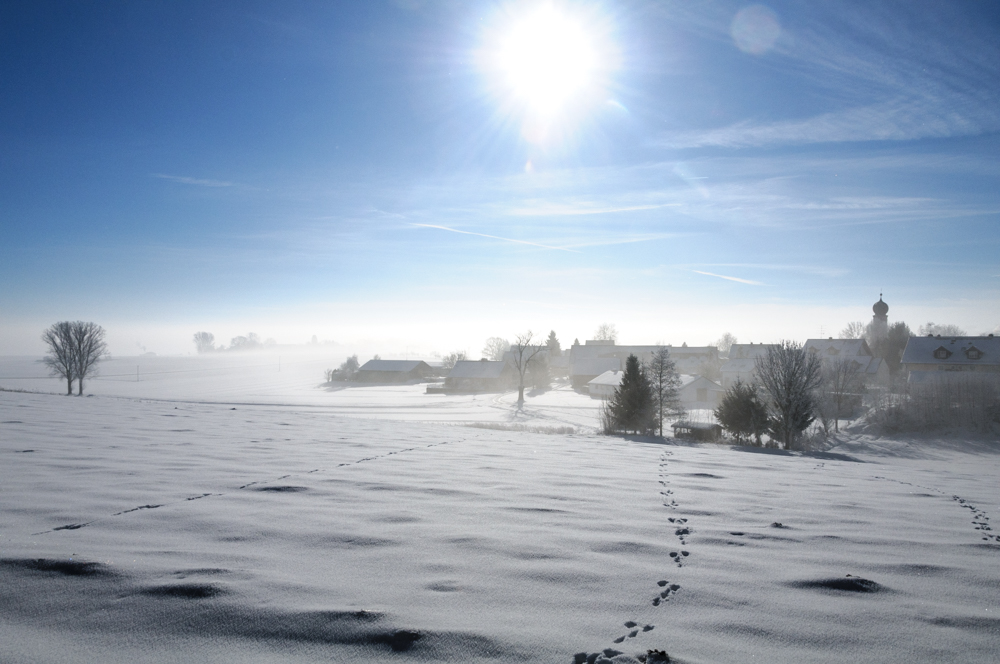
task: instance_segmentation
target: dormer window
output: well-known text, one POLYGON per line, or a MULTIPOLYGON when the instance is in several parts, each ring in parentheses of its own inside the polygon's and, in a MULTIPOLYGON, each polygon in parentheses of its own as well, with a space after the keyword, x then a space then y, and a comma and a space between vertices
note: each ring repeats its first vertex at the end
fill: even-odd
POLYGON ((837 355, 840 352, 835 348, 831 347, 827 350, 827 354, 831 356, 837 355))
POLYGON ((982 358, 982 353, 979 349, 973 346, 966 351, 966 355, 968 359, 973 360, 978 360, 982 358))
POLYGON ((953 353, 944 347, 942 346, 934 351, 933 355, 935 359, 942 360, 948 359, 953 353))

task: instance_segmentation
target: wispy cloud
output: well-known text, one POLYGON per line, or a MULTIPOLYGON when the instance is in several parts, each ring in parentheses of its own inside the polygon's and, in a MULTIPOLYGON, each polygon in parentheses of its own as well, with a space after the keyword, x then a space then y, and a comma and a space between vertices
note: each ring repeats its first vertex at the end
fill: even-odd
MULTIPOLYGON (((824 88, 830 105, 823 114, 765 122, 749 118, 726 126, 671 132, 660 137, 659 145, 679 148, 716 147, 735 148, 835 142, 895 141, 975 135, 1000 131, 1000 116, 995 112, 1000 99, 1000 79, 996 66, 1000 53, 993 24, 971 5, 943 13, 924 3, 905 7, 891 3, 847 5, 842 3, 812 4, 810 12, 798 12, 781 20, 783 33, 769 57, 771 65, 802 76, 804 82, 824 88)), ((719 42, 731 42, 730 25, 734 11, 730 5, 721 3, 673 3, 663 10, 696 31, 719 42)))
POLYGON ((158 178, 183 184, 208 187, 227 187, 236 186, 233 182, 196 178, 184 176, 179 176, 164 174, 153 174, 152 176, 158 178))
POLYGON ((659 142, 663 147, 678 148, 719 147, 738 148, 823 143, 876 141, 895 141, 975 135, 1000 128, 997 116, 985 107, 967 108, 965 113, 956 112, 954 108, 930 100, 899 99, 888 102, 827 113, 803 119, 763 124, 744 121, 720 128, 696 131, 678 132, 663 137, 659 142))
POLYGON ((817 265, 813 266, 803 265, 767 264, 741 263, 709 263, 704 265, 711 267, 725 267, 746 268, 762 270, 793 272, 816 275, 831 278, 844 276, 850 272, 848 269, 840 267, 832 267, 817 265))
POLYGON ((658 204, 611 207, 592 206, 584 204, 580 205, 548 204, 529 207, 515 208, 508 213, 513 216, 561 216, 594 215, 649 210, 680 206, 680 203, 663 203, 658 204))
POLYGON ((710 276, 740 283, 751 285, 765 285, 761 282, 730 276, 717 274, 709 272, 697 270, 692 270, 692 272, 706 276, 710 276))
POLYGON ((564 245, 569 248, 579 248, 605 246, 655 241, 675 238, 690 235, 687 233, 656 233, 638 236, 610 237, 596 238, 592 240, 582 241, 564 245))
POLYGON ((416 227, 435 229, 461 234, 474 236, 537 247, 550 250, 555 250, 576 253, 580 253, 570 248, 546 245, 528 241, 502 237, 493 235, 460 230, 440 225, 425 224, 413 223, 412 225, 416 227))

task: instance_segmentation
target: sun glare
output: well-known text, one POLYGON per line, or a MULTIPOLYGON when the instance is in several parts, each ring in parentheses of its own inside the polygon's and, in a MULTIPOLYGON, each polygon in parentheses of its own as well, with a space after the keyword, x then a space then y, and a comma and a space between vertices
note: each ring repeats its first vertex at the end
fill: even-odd
POLYGON ((549 5, 544 5, 514 24, 507 35, 502 39, 497 57, 499 66, 511 91, 532 111, 546 115, 557 111, 574 95, 590 83, 598 63, 593 39, 579 22, 549 5))
POLYGON ((503 123, 514 122, 520 124, 522 136, 530 143, 550 146, 566 144, 579 137, 578 130, 585 125, 585 118, 607 101, 610 73, 618 67, 619 54, 612 40, 613 20, 594 3, 586 4, 519 2, 515 0, 504 6, 492 20, 488 21, 479 61, 492 96, 499 105, 498 117, 503 123))

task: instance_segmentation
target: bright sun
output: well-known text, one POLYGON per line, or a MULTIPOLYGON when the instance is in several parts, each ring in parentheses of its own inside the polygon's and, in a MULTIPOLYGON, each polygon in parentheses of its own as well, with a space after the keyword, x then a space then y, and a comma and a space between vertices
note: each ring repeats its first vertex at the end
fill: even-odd
POLYGON ((506 84, 520 103, 533 113, 544 116, 555 114, 575 95, 592 83, 600 63, 593 36, 589 34, 581 22, 549 5, 543 5, 524 17, 513 22, 508 32, 499 40, 496 62, 505 79, 506 84))

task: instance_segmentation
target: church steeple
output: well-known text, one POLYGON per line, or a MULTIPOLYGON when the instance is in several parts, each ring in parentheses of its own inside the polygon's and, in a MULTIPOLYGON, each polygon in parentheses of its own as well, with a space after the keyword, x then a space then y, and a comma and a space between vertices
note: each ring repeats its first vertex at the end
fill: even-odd
POLYGON ((871 331, 873 339, 885 337, 888 333, 888 329, 887 314, 890 307, 882 300, 882 294, 881 292, 879 301, 874 304, 872 308, 874 313, 871 325, 871 331))

